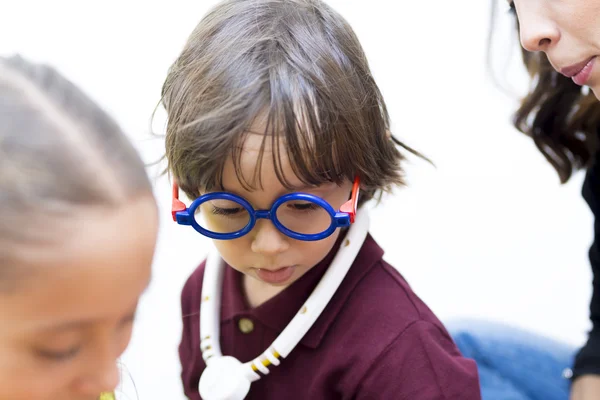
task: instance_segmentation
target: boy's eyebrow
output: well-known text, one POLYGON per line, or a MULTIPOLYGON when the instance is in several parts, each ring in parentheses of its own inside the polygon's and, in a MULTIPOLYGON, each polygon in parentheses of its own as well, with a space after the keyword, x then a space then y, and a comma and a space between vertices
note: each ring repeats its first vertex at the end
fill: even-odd
MULTIPOLYGON (((327 192, 331 190, 335 187, 335 183, 326 183, 321 185, 315 185, 307 184, 300 186, 295 186, 293 189, 284 191, 279 195, 283 195, 289 193, 308 191, 327 192)), ((229 192, 237 195, 243 197, 243 195, 236 190, 231 190, 224 186, 220 188, 222 191, 229 192)))
POLYGON ((332 189, 332 187, 329 187, 329 184, 325 184, 314 186, 316 185, 312 185, 307 185, 302 186, 294 188, 294 191, 309 191, 307 190, 314 191, 328 191, 332 189))

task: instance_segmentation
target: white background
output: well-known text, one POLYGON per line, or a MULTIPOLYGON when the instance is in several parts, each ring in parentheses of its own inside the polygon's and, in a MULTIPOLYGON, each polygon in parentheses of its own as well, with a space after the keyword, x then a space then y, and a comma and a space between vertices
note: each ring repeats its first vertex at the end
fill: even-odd
MULTIPOLYGON (((362 41, 376 78, 385 95, 393 121, 393 131, 399 138, 432 158, 437 168, 413 158, 407 166, 409 186, 390 196, 372 213, 372 233, 386 251, 386 259, 400 270, 418 293, 444 321, 467 317, 502 321, 579 346, 585 337, 591 281, 586 251, 592 239, 592 216, 581 197, 582 173, 564 186, 530 140, 512 128, 509 122, 519 91, 509 96, 493 84, 485 68, 490 3, 480 0, 449 1, 441 0, 402 2, 378 0, 330 0, 331 4, 348 19, 362 41)), ((115 116, 149 162, 162 155, 163 141, 150 138, 150 116, 159 99, 162 80, 192 29, 215 0, 128 1, 0 0, 0 54, 20 53, 32 59, 52 63, 115 116)), ((205 254, 207 242, 192 230, 178 227, 169 219, 170 193, 167 179, 156 179, 156 193, 161 209, 162 224, 152 283, 142 302, 133 339, 123 361, 136 384, 139 399, 178 399, 181 395, 177 346, 180 334, 179 293, 185 280, 205 254)), ((505 78, 514 87, 524 88, 525 81, 508 23, 507 7, 501 1, 496 54, 500 67, 510 66, 505 78)), ((159 112, 153 130, 163 132, 164 115, 159 112)), ((137 397, 128 384, 127 398, 137 397)))

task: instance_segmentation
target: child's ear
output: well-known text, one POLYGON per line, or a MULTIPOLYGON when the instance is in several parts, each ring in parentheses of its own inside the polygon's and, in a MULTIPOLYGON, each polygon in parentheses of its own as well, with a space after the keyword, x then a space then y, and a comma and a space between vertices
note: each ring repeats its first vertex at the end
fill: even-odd
POLYGON ((386 130, 386 139, 388 139, 388 140, 392 138, 392 134, 390 130, 388 130, 390 129, 386 130))

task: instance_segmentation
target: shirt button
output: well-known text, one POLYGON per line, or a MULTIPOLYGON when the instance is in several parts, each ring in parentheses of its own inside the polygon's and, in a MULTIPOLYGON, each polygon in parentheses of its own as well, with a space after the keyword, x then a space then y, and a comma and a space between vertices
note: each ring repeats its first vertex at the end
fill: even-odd
POLYGON ((247 334, 251 333, 254 329, 254 325, 253 321, 247 318, 241 318, 238 323, 239 328, 242 333, 247 334))
POLYGON ((567 368, 563 370, 562 377, 565 379, 571 379, 573 377, 573 373, 572 369, 568 368, 567 368))

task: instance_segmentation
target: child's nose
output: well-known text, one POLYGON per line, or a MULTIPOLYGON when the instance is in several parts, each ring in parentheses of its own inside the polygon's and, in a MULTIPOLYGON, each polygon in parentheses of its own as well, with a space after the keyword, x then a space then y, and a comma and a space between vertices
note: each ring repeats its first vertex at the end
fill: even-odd
POLYGON ((113 392, 119 383, 119 369, 116 361, 113 357, 111 361, 99 362, 95 363, 95 368, 89 372, 85 377, 81 378, 77 385, 76 390, 77 394, 91 397, 94 396, 98 397, 101 393, 108 392, 113 392))
POLYGON ((289 248, 289 242, 287 236, 280 232, 270 220, 260 219, 256 224, 251 234, 254 234, 251 247, 253 252, 266 255, 274 255, 283 252, 289 248))
POLYGON ((81 370, 79 379, 76 383, 75 388, 76 393, 80 396, 93 397, 98 398, 101 392, 113 392, 119 383, 121 374, 118 360, 119 356, 123 353, 131 337, 131 328, 119 330, 116 334, 110 332, 99 340, 94 347, 90 349, 86 363, 87 367, 81 370))

